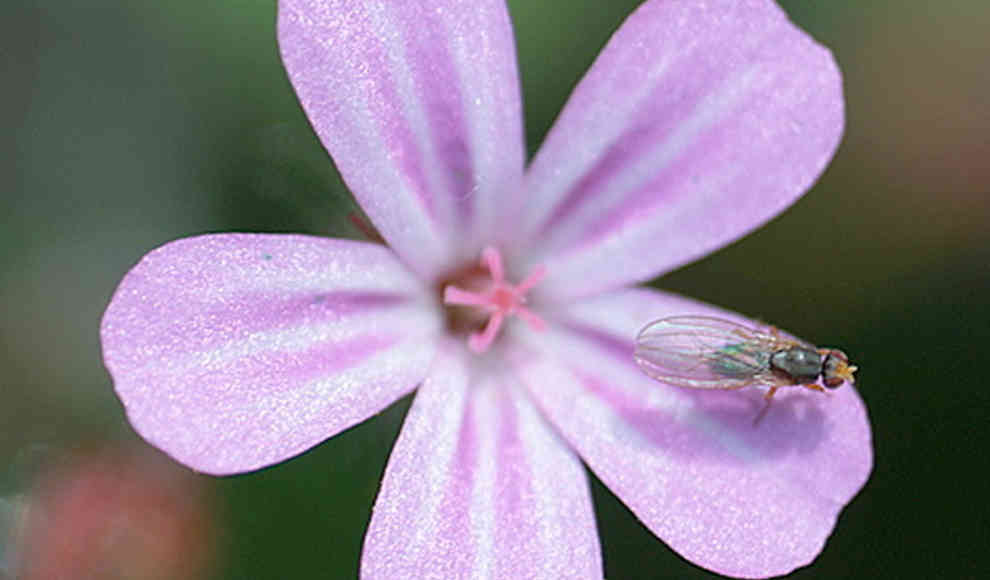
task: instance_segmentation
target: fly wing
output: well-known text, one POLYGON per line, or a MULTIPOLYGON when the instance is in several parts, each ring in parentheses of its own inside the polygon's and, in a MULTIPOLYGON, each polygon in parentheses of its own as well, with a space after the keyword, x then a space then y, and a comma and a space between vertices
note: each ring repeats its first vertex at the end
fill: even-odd
POLYGON ((779 347, 778 340, 772 335, 723 319, 700 316, 675 316, 654 321, 642 329, 636 339, 635 359, 645 373, 658 381, 677 386, 708 389, 732 389, 766 381, 770 374, 770 356, 779 347))

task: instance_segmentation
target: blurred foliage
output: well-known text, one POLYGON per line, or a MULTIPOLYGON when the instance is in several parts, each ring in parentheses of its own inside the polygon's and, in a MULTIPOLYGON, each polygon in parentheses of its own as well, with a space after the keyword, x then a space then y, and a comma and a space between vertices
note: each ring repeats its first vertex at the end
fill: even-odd
MULTIPOLYGON (((793 577, 974 577, 989 571, 983 549, 988 514, 984 497, 989 391, 980 365, 990 344, 990 109, 987 64, 990 4, 981 0, 877 2, 783 2, 796 22, 833 51, 844 73, 847 99, 847 136, 832 166, 807 196, 773 223, 721 252, 666 276, 655 284, 758 317, 815 341, 844 348, 861 367, 860 390, 870 409, 876 445, 876 474, 847 510, 819 560, 793 577)), ((37 449, 70 449, 90 440, 134 440, 101 363, 97 331, 102 311, 120 277, 145 252, 174 238, 210 231, 294 231, 354 235, 341 217, 355 207, 300 110, 279 62, 274 36, 274 0, 173 1, 129 0, 8 0, 0 27, 5 90, 0 93, 0 216, 0 466, 0 495, 5 505, 24 490, 37 449)), ((361 541, 388 452, 409 399, 298 458, 254 474, 206 481, 218 499, 223 578, 350 578, 356 575, 361 541)), ((534 151, 584 70, 637 0, 512 0, 525 102, 529 150, 534 151)), ((611 578, 704 578, 712 576, 684 562, 642 527, 597 481, 593 484, 607 572, 611 578)))

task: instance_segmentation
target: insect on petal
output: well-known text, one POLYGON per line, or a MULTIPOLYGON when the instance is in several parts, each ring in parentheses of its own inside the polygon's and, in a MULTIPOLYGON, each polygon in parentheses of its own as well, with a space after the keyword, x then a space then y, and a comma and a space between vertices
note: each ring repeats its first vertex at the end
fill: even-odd
POLYGON ((812 561, 822 549, 839 513, 864 484, 872 468, 870 429, 863 403, 853 387, 840 389, 828 397, 793 396, 782 399, 755 430, 751 421, 763 402, 756 393, 676 388, 659 383, 644 375, 632 361, 632 339, 643 320, 683 312, 699 312, 730 320, 737 316, 702 303, 660 292, 638 289, 607 294, 571 305, 545 332, 526 341, 532 352, 515 359, 516 370, 539 406, 597 476, 655 534, 689 561, 722 574, 745 577, 765 577, 785 574, 812 561))
POLYGON ((770 357, 776 346, 774 336, 724 319, 705 316, 675 316, 657 320, 644 327, 636 337, 634 358, 644 372, 659 381, 674 385, 693 388, 735 389, 754 382, 759 383, 761 375, 768 374, 770 367, 770 357))

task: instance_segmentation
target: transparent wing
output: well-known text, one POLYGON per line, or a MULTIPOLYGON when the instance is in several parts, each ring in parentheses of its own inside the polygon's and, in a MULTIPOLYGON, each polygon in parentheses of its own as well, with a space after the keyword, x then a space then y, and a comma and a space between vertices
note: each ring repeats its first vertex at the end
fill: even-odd
POLYGON ((642 329, 636 339, 635 359, 645 373, 660 382, 684 387, 710 389, 732 389, 754 384, 769 384, 774 381, 769 358, 775 351, 796 343, 790 339, 718 318, 699 316, 675 316, 654 321, 642 329))

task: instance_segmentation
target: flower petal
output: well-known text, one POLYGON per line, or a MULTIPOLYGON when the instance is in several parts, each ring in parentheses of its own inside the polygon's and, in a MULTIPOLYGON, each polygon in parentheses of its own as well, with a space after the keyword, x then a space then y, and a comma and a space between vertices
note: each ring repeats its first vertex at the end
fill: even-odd
POLYGON ((599 478, 659 537, 691 562, 728 576, 761 577, 780 575, 811 562, 822 549, 840 511, 866 482, 872 466, 871 431, 863 404, 854 389, 848 385, 826 395, 799 389, 782 389, 759 425, 752 422, 764 404, 758 390, 705 391, 671 387, 653 381, 638 370, 632 360, 633 340, 638 328, 651 319, 678 314, 703 314, 743 321, 740 317, 687 299, 648 290, 627 290, 576 304, 545 333, 525 335, 532 348, 547 353, 540 358, 526 352, 513 362, 540 407, 599 478))
POLYGON ((256 469, 289 458, 374 414, 416 386, 424 377, 434 352, 440 321, 418 284, 387 249, 378 245, 297 235, 223 234, 177 240, 147 254, 122 280, 104 316, 101 330, 105 361, 133 427, 146 439, 186 465, 205 473, 228 474, 256 469))
POLYGON ((530 204, 520 216, 530 237, 536 240, 540 249, 527 255, 533 264, 547 263, 549 276, 539 289, 560 297, 588 296, 600 291, 651 278, 704 255, 744 235, 792 204, 819 176, 836 150, 844 124, 841 78, 829 52, 791 24, 773 0, 653 0, 642 5, 620 28, 576 89, 526 176, 530 204))
POLYGON ((451 266, 452 261, 476 256, 482 238, 493 233, 501 195, 518 190, 524 161, 521 105, 511 24, 503 0, 458 1, 454 0, 392 0, 381 2, 357 2, 346 0, 280 0, 279 5, 279 42, 284 64, 298 96, 312 124, 357 199, 386 240, 413 269, 427 278, 451 266))
POLYGON ((511 379, 499 378, 494 369, 470 367, 465 346, 457 342, 444 348, 428 378, 419 390, 391 456, 365 540, 361 575, 363 579, 426 578, 602 578, 600 553, 587 479, 580 463, 511 379))

